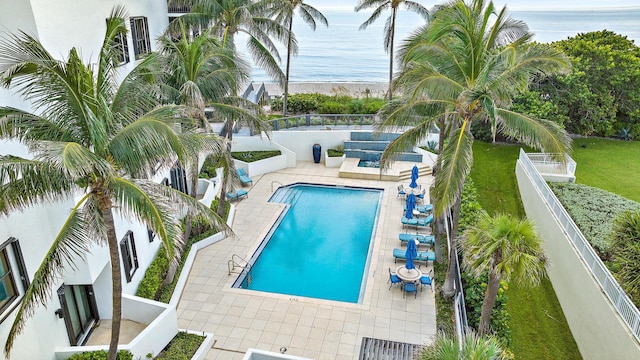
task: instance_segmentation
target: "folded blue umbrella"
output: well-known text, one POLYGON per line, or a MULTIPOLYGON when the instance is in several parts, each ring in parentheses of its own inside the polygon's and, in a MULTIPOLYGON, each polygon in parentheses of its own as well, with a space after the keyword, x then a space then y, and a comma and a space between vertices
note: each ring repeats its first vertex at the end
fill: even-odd
POLYGON ((415 195, 412 193, 407 196, 406 201, 405 212, 405 216, 408 220, 413 218, 413 210, 415 209, 416 203, 416 199, 415 195))
POLYGON ((409 185, 409 187, 414 188, 416 188, 418 185, 416 181, 418 179, 419 175, 419 171, 417 166, 415 164, 414 167, 412 169, 411 178, 411 182, 409 185))

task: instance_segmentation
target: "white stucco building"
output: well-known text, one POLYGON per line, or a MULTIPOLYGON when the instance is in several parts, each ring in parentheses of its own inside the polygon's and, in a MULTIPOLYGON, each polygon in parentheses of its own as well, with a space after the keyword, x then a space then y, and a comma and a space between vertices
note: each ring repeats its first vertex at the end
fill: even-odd
MULTIPOLYGON (((0 0, 0 35, 5 37, 10 33, 21 31, 35 37, 55 56, 65 58, 74 46, 86 62, 95 62, 106 28, 106 20, 114 6, 121 4, 126 7, 129 17, 126 22, 129 32, 122 46, 125 52, 119 74, 121 78, 136 65, 137 60, 155 49, 155 40, 166 28, 169 22, 166 0, 62 0, 53 2, 45 0, 0 0)), ((16 341, 9 359, 61 359, 78 350, 99 323, 111 317, 111 274, 107 247, 94 247, 91 253, 76 261, 76 268, 66 267, 61 281, 53 287, 46 307, 39 306, 16 341)), ((0 342, 4 345, 25 290, 75 203, 74 198, 82 194, 69 194, 69 198, 61 202, 44 204, 6 216, 0 216, 0 342)), ((146 325, 145 330, 124 348, 131 350, 136 358, 158 353, 177 332, 177 319, 174 307, 134 297, 138 285, 161 244, 143 225, 123 218, 115 212, 116 230, 120 242, 123 292, 123 318, 146 325)), ((11 91, 0 88, 0 106, 10 106, 32 111, 29 105, 11 91)), ((0 141, 0 155, 11 154, 29 158, 26 147, 16 142, 0 141)), ((177 188, 186 186, 184 176, 175 168, 172 173, 157 174, 156 179, 177 188)))

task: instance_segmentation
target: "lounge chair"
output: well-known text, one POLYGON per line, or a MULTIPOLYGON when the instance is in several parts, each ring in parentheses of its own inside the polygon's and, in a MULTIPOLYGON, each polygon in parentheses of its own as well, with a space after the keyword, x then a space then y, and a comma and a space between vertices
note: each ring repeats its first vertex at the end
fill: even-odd
POLYGON ((227 199, 232 200, 238 200, 244 197, 248 197, 248 193, 246 190, 242 189, 237 189, 239 190, 234 190, 236 191, 226 193, 226 195, 227 199))
MULTIPOLYGON (((429 261, 435 261, 435 253, 431 251, 419 251, 418 250, 416 259, 413 261, 421 261, 426 263, 429 261)), ((406 249, 404 249, 394 248, 393 251, 394 261, 395 263, 399 259, 405 260, 406 258, 405 253, 406 255, 406 249)))
POLYGON ((252 184, 253 182, 253 181, 245 172, 243 168, 238 168, 237 171, 239 177, 241 182, 243 185, 252 184))
POLYGON ((414 293, 414 298, 417 298, 417 288, 415 283, 413 282, 407 282, 403 283, 403 298, 405 297, 405 293, 412 292, 414 293))
POLYGON ((400 233, 399 235, 399 239, 402 245, 403 243, 405 246, 408 241, 413 241, 418 240, 419 244, 422 245, 433 245, 434 243, 434 236, 432 235, 410 234, 406 233, 400 233))
POLYGON ((417 193, 416 198, 417 202, 423 202, 426 194, 426 189, 422 189, 422 190, 418 195, 417 193))
POLYGON ((397 197, 402 197, 403 199, 406 195, 406 193, 402 184, 400 185, 398 185, 397 190, 398 188, 398 192, 397 197))
POLYGON ((389 281, 388 281, 390 284, 389 291, 393 285, 401 283, 402 281, 397 275, 397 274, 391 272, 391 270, 389 267, 389 281))
POLYGON ((417 228, 420 227, 425 227, 429 225, 433 222, 433 215, 429 215, 428 217, 424 218, 415 218, 409 219, 403 216, 401 219, 401 223, 403 224, 403 228, 406 226, 413 226, 417 228))
POLYGON ((433 211, 433 204, 427 204, 423 205, 419 205, 414 208, 421 213, 429 213, 433 211))

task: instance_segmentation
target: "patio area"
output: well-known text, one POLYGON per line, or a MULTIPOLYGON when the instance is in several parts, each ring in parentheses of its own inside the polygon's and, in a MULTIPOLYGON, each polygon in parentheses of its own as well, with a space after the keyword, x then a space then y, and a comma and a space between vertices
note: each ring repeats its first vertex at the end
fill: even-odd
MULTIPOLYGON (((363 336, 416 344, 429 344, 436 332, 434 295, 428 287, 419 292, 416 299, 411 295, 404 299, 400 288, 396 285, 389 291, 388 268, 394 269, 402 263, 394 264, 393 248, 401 248, 398 234, 403 231, 400 220, 404 203, 397 195, 397 182, 340 178, 337 169, 310 162, 298 162, 297 167, 252 177, 255 184, 249 189, 249 196, 238 203, 233 224, 235 237, 227 238, 200 251, 197 256, 178 306, 179 327, 214 333, 215 342, 206 359, 241 359, 249 347, 276 352, 285 347, 287 354, 316 359, 357 359, 363 336), (364 296, 360 304, 354 304, 230 288, 238 274, 228 275, 227 263, 234 253, 245 259, 249 259, 283 209, 285 205, 266 202, 278 186, 297 182, 370 187, 385 189, 371 257, 364 296)), ((418 179, 423 188, 429 188, 433 177, 425 176, 418 179)), ((427 274, 431 267, 422 265, 423 272, 427 274)))

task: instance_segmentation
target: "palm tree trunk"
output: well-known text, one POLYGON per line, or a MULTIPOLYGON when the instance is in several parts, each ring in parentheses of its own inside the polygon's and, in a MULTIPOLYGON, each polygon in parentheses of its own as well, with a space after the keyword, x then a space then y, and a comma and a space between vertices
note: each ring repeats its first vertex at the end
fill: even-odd
POLYGON ((442 291, 445 298, 452 298, 455 294, 455 290, 454 285, 456 277, 457 251, 457 236, 458 222, 460 210, 461 199, 459 195, 458 198, 452 209, 452 228, 450 233, 451 241, 451 245, 449 249, 448 264, 448 269, 442 291))
MULTIPOLYGON (((441 241, 443 241, 446 237, 446 231, 445 227, 444 214, 434 219, 433 227, 435 239, 434 249, 436 257, 436 261, 443 262, 441 241)), ((438 125, 440 129, 439 135, 438 148, 438 153, 436 161, 432 169, 432 175, 437 177, 438 170, 440 166, 441 156, 444 147, 445 135, 445 118, 443 117, 438 120, 438 125)), ((433 205, 435 202, 433 198, 432 197, 431 202, 433 205)))
POLYGON ((289 79, 290 69, 291 47, 291 38, 292 26, 293 18, 289 23, 289 32, 288 36, 287 55, 286 71, 285 78, 284 90, 283 107, 283 117, 287 116, 288 93, 289 79))
POLYGON ((117 350, 119 340, 122 311, 122 279, 120 261, 119 248, 112 211, 111 200, 104 198, 100 200, 100 211, 104 220, 107 234, 107 239, 109 250, 111 267, 112 287, 112 326, 111 337, 107 360, 116 360, 117 350))
MULTIPOLYGON (((221 191, 219 199, 219 205, 217 210, 217 214, 221 217, 223 217, 225 208, 226 200, 227 185, 227 180, 228 176, 223 176, 221 186, 221 191)), ((232 119, 228 119, 225 124, 226 138, 228 139, 226 151, 229 155, 231 152, 233 123, 232 119)))
POLYGON ((395 28, 395 24, 397 8, 393 8, 392 13, 392 21, 390 27, 390 45, 389 52, 390 56, 389 73, 389 87, 388 91, 389 95, 389 101, 393 100, 392 99, 393 69, 393 55, 395 28))
POLYGON ((478 329, 479 335, 484 335, 489 331, 491 315, 496 302, 497 296, 500 286, 501 277, 495 268, 491 267, 489 274, 489 278, 485 295, 482 306, 481 312, 481 316, 478 329))

